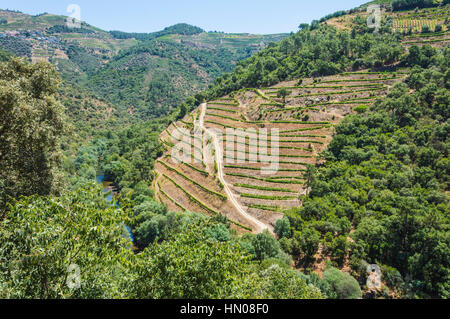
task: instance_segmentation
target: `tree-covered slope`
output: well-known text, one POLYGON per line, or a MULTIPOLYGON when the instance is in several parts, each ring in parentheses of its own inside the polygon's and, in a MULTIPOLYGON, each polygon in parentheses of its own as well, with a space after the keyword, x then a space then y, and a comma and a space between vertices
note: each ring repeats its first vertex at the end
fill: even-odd
MULTIPOLYGON (((399 67, 408 67, 406 79, 390 88, 387 97, 379 97, 372 106, 360 105, 339 124, 326 152, 322 153, 323 162, 312 165, 305 172, 299 168, 296 176, 306 180, 307 195, 300 197, 302 203, 299 207, 284 212, 285 217, 276 223, 275 229, 284 250, 293 256, 297 267, 307 272, 313 270, 322 273, 326 264, 341 268, 355 276, 365 291, 366 297, 447 298, 449 293, 450 256, 449 251, 448 145, 449 67, 449 48, 445 41, 433 46, 420 36, 415 44, 406 43, 407 34, 397 32, 385 21, 378 35, 364 26, 365 20, 357 17, 350 32, 340 32, 328 26, 312 25, 240 63, 233 72, 216 80, 209 90, 197 96, 197 103, 206 98, 212 104, 206 122, 226 128, 257 125, 271 128, 274 123, 265 121, 268 115, 277 111, 285 126, 293 124, 293 120, 284 118, 303 109, 302 118, 307 113, 311 119, 311 110, 321 105, 307 102, 297 107, 289 106, 289 99, 311 96, 318 98, 326 93, 310 93, 294 96, 296 91, 306 86, 310 91, 320 88, 323 81, 338 91, 346 80, 329 80, 322 76, 370 66, 372 75, 399 67), (379 290, 370 290, 365 287, 368 264, 378 264, 381 268, 383 284, 379 290), (267 113, 254 122, 238 115, 247 107, 267 113), (255 101, 267 93, 265 103, 255 101), (290 84, 277 82, 290 79, 290 84), (315 76, 313 83, 306 77, 315 76), (264 87, 276 83, 275 87, 264 87)), ((245 178, 247 182, 234 185, 246 189, 246 197, 264 201, 271 200, 272 204, 248 206, 250 212, 255 208, 279 213, 279 201, 285 199, 279 192, 288 191, 284 185, 262 187, 261 181, 275 183, 273 179, 256 175, 254 165, 225 165, 231 177, 245 178)), ((188 193, 191 187, 180 178, 176 179, 177 171, 189 172, 189 167, 168 170, 158 163, 157 172, 164 171, 164 180, 174 179, 188 193)), ((187 206, 170 188, 170 183, 162 183, 157 187, 170 196, 161 199, 171 207, 170 198, 187 206)), ((189 128, 190 119, 199 115, 195 111, 178 123, 176 127, 189 128)), ((193 180, 204 186, 209 177, 199 176, 193 180)), ((323 104, 334 106, 334 92, 323 104)), ((162 139, 171 143, 170 134, 162 133, 162 139)), ((311 128, 290 130, 301 133, 311 128)), ((265 215, 259 211, 258 216, 262 221, 265 215)), ((356 96, 357 88, 348 91, 356 96)))
POLYGON ((285 239, 286 247, 299 256, 307 250, 309 254, 300 258, 299 262, 307 265, 312 261, 307 259, 315 254, 320 247, 338 264, 350 263, 355 275, 365 279, 365 265, 376 263, 382 266, 383 278, 388 287, 406 297, 434 297, 447 298, 449 293, 450 260, 449 249, 449 153, 449 87, 450 47, 445 48, 440 52, 429 48, 411 49, 407 60, 412 69, 406 81, 395 85, 386 98, 380 99, 366 112, 347 117, 336 129, 336 134, 324 155, 327 161, 309 172, 308 185, 312 190, 303 200, 303 207, 286 213, 293 231, 285 239))
POLYGON ((142 44, 120 53, 108 64, 89 78, 87 86, 95 92, 99 92, 102 97, 142 118, 156 117, 167 114, 168 110, 181 103, 186 97, 206 88, 212 79, 232 70, 233 66, 231 62, 236 54, 227 49, 212 49, 187 47, 170 40, 154 40, 142 44))
MULTIPOLYGON (((74 90, 84 90, 111 104, 122 117, 145 119, 166 115, 170 110, 188 96, 205 89, 217 77, 232 70, 237 62, 262 49, 270 43, 284 38, 288 34, 262 35, 238 34, 228 34, 217 32, 206 32, 200 28, 183 23, 168 27, 161 31, 150 33, 129 33, 117 31, 106 32, 82 22, 80 28, 70 28, 65 25, 65 17, 47 14, 32 16, 17 12, 0 10, 0 18, 3 22, 0 26, 0 47, 18 56, 25 56, 34 61, 47 60, 56 65, 67 83, 74 84, 74 90)), ((85 94, 80 91, 72 94, 85 94)))

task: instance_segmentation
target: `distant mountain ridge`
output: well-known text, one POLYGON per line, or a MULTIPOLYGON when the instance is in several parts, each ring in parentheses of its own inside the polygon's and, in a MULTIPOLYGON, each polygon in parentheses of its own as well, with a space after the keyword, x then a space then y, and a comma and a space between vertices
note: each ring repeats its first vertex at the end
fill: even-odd
POLYGON ((237 62, 247 58, 265 47, 270 43, 278 41, 288 36, 288 34, 259 35, 206 32, 201 28, 184 23, 180 23, 152 33, 131 33, 119 31, 105 31, 83 22, 79 28, 69 28, 66 24, 66 17, 47 13, 33 16, 11 10, 0 10, 0 48, 19 56, 26 56, 33 61, 46 60, 56 65, 67 83, 76 84, 77 90, 82 89, 113 105, 115 110, 120 113, 122 118, 136 115, 144 119, 165 114, 188 96, 207 88, 215 78, 232 70, 237 62))
POLYGON ((205 32, 204 30, 198 27, 194 26, 184 23, 180 23, 175 25, 167 27, 164 30, 151 33, 133 33, 118 31, 110 31, 110 33, 114 38, 119 39, 126 39, 133 38, 144 41, 147 40, 152 40, 165 35, 177 34, 180 35, 193 35, 205 32))

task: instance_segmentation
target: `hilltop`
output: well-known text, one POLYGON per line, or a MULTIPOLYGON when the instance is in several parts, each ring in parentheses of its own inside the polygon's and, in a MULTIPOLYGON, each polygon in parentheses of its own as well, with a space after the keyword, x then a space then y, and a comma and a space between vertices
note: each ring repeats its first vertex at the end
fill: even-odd
POLYGON ((357 8, 347 11, 340 11, 326 16, 319 20, 320 23, 331 25, 339 29, 350 30, 359 24, 356 18, 367 20, 372 13, 367 11, 369 5, 380 5, 381 9, 381 18, 390 24, 394 32, 410 35, 423 33, 433 33, 437 25, 441 26, 440 32, 444 32, 448 30, 450 9, 446 1, 437 2, 417 1, 405 1, 399 0, 395 1, 383 0, 379 0, 370 2, 357 8))

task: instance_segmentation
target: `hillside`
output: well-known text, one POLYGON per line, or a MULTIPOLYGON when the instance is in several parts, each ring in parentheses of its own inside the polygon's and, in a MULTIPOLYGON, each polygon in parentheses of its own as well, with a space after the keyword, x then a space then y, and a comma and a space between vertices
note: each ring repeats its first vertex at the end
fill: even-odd
MULTIPOLYGON (((386 237, 393 238, 395 248, 386 248, 392 255, 396 249, 408 255, 419 252, 426 243, 421 240, 400 243, 401 229, 395 231, 386 214, 399 218, 405 208, 416 223, 428 212, 436 210, 442 219, 449 187, 444 176, 439 173, 448 153, 445 149, 446 137, 439 132, 449 130, 445 123, 448 118, 448 36, 445 25, 441 30, 427 31, 448 20, 443 17, 449 9, 449 5, 391 14, 396 18, 418 27, 407 32, 384 18, 379 35, 364 27, 366 19, 357 12, 324 21, 321 26, 313 25, 244 61, 231 73, 217 79, 214 86, 201 94, 207 101, 170 126, 159 136, 166 149, 155 165, 155 178, 153 186, 157 200, 176 211, 197 211, 209 216, 226 216, 239 233, 259 233, 267 229, 282 238, 285 250, 294 255, 296 267, 303 271, 310 269, 322 274, 330 262, 362 279, 366 276, 360 263, 384 261, 384 272, 398 273, 400 277, 412 275, 411 270, 406 268, 407 258, 364 251, 364 247, 374 245, 366 227, 383 222, 389 228, 379 225, 386 237), (388 166, 390 160, 406 174, 404 165, 412 165, 413 174, 403 188, 391 180, 396 171, 388 166), (417 153, 406 158, 388 143, 398 143, 416 153, 417 148, 436 157, 426 164, 417 153), (423 125, 429 130, 434 125, 432 141, 415 141, 423 125), (419 176, 424 171, 428 171, 434 187, 419 176), (237 130, 231 141, 222 136, 227 130, 237 130), (271 154, 270 144, 279 140, 278 153, 271 154), (269 146, 268 155, 256 147, 262 142, 269 146), (376 203, 375 193, 380 194, 388 203, 376 203), (421 198, 419 194, 426 196, 421 211, 416 210, 421 198), (269 130, 269 135, 257 136, 256 132, 263 128, 269 130), (428 87, 425 82, 432 72, 436 77, 428 87), (441 200, 433 201, 430 192, 439 193, 441 200), (272 173, 269 168, 276 159, 279 165, 272 173), (270 129, 278 129, 279 137, 270 136, 270 129), (396 197, 401 202, 393 203, 387 199, 396 197), (411 207, 403 201, 410 195, 411 207), (390 159, 388 148, 397 155, 390 159), (380 113, 384 115, 385 123, 381 123, 380 113), (417 112, 408 111, 408 107, 416 108, 417 112)), ((412 291, 434 295, 446 290, 438 285, 445 280, 442 273, 426 288, 414 287, 412 291)), ((384 296, 409 293, 399 283, 385 282, 384 296)), ((442 226, 431 226, 443 237, 448 223, 447 219, 442 226)), ((424 269, 413 274, 422 281, 431 274, 424 269)), ((414 226, 410 233, 421 238, 420 229, 414 226)), ((413 262, 418 265, 428 262, 421 259, 413 262)), ((379 295, 381 291, 369 291, 365 293, 379 295)))
MULTIPOLYGON (((449 22, 450 6, 446 5, 427 7, 414 6, 414 10, 404 10, 392 8, 391 1, 374 1, 368 4, 381 4, 381 10, 382 18, 389 22, 394 32, 398 32, 405 35, 420 37, 424 27, 425 32, 425 37, 433 37, 434 40, 448 41, 447 31, 449 22), (438 34, 432 34, 438 24, 442 27, 438 34)), ((331 15, 320 20, 321 23, 327 24, 335 27, 339 29, 350 30, 357 25, 355 19, 359 16, 366 20, 371 13, 367 12, 367 5, 365 5, 346 13, 345 11, 335 17, 331 15)))
POLYGON ((296 81, 282 82, 270 87, 258 89, 244 89, 232 95, 208 102, 204 114, 198 108, 181 120, 172 124, 161 136, 161 140, 166 146, 166 152, 156 165, 157 178, 155 182, 157 186, 156 196, 172 209, 181 209, 191 211, 205 211, 206 214, 219 213, 228 217, 232 220, 258 231, 254 222, 240 215, 225 193, 217 177, 217 158, 208 165, 208 159, 201 160, 203 153, 196 149, 197 145, 193 139, 192 157, 200 162, 192 165, 191 161, 177 165, 171 155, 173 146, 186 141, 185 137, 186 133, 191 134, 194 140, 194 119, 204 122, 204 130, 219 129, 225 134, 225 129, 243 129, 242 133, 236 133, 235 143, 229 144, 224 135, 222 154, 225 154, 224 163, 225 181, 230 187, 240 206, 252 216, 266 224, 272 231, 276 221, 283 216, 282 211, 300 205, 299 196, 307 193, 305 186, 306 165, 316 165, 319 153, 326 149, 332 138, 334 125, 340 122, 345 115, 352 113, 354 108, 370 107, 374 100, 387 92, 390 86, 404 78, 404 72, 371 72, 365 70, 317 78, 305 78, 300 86, 296 81), (256 163, 250 163, 251 145, 266 138, 269 150, 272 142, 271 138, 258 136, 256 132, 262 128, 279 130, 279 167, 275 173, 269 174, 264 172, 276 158, 264 158, 262 153, 255 156, 256 163), (276 97, 282 88, 291 90, 285 101, 276 97), (256 131, 247 136, 243 135, 248 129, 256 131), (237 163, 240 154, 244 163, 237 163), (198 203, 208 203, 209 207, 204 206, 198 203), (242 140, 237 139, 239 135, 243 136, 242 140), (208 189, 221 194, 216 195, 208 189))
POLYGON ((263 47, 272 40, 282 39, 282 35, 278 37, 242 35, 223 35, 204 33, 191 36, 176 35, 166 36, 137 45, 121 52, 113 58, 111 62, 92 74, 87 81, 87 86, 100 93, 102 97, 124 108, 141 118, 155 117, 167 114, 167 110, 182 102, 188 96, 206 89, 212 80, 227 72, 231 72, 237 62, 249 56, 263 47), (253 42, 257 46, 252 46, 253 42))
MULTIPOLYGON (((0 11, 0 168, 0 294, 0 298, 141 299, 202 299, 207 306, 207 299, 448 299, 450 295, 450 47, 448 40, 448 0, 376 0, 351 10, 335 12, 309 24, 300 24, 299 31, 288 35, 223 34, 181 23, 153 33, 106 32, 83 23, 80 29, 67 29, 61 17, 45 14, 32 17, 18 12, 0 11), (368 27, 366 9, 369 4, 381 4, 383 17, 378 29, 368 27)), ((177 306, 163 311, 185 315, 177 306)))
POLYGON ((19 56, 26 56, 34 62, 42 60, 49 61, 57 66, 65 81, 71 84, 77 84, 78 88, 95 95, 101 100, 113 105, 115 110, 123 117, 147 119, 167 114, 172 107, 180 103, 188 96, 205 89, 217 77, 232 70, 235 64, 267 46, 270 42, 282 40, 287 34, 269 35, 229 34, 213 32, 206 32, 199 28, 185 24, 179 24, 154 33, 128 33, 116 31, 106 32, 82 22, 79 29, 70 29, 65 24, 65 17, 49 14, 32 16, 17 12, 0 10, 0 17, 5 23, 0 24, 0 47, 19 56))

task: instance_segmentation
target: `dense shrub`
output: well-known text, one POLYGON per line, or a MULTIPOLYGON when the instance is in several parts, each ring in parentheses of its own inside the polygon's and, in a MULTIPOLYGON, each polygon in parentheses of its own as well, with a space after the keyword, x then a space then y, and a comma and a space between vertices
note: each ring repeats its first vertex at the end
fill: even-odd
POLYGON ((328 284, 327 295, 329 298, 346 299, 358 299, 362 297, 361 290, 357 281, 352 276, 347 273, 342 272, 338 269, 331 267, 329 267, 323 274, 324 281, 328 284))

